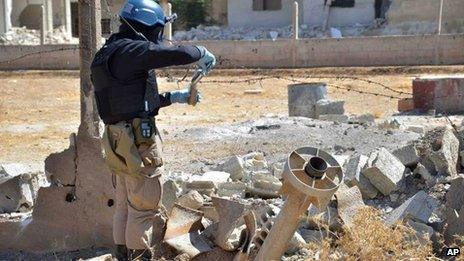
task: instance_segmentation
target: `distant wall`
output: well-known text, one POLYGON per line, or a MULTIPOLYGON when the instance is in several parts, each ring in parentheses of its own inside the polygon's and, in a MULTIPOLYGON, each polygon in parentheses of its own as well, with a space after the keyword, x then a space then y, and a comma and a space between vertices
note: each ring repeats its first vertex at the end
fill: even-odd
MULTIPOLYGON (((292 13, 294 0, 282 0, 282 9, 273 11, 253 11, 253 0, 228 0, 228 25, 232 27, 235 26, 243 26, 266 27, 280 27, 287 26, 292 24, 292 13)), ((303 2, 307 2, 302 0, 298 0, 300 11, 303 7, 303 2)), ((300 19, 303 20, 303 12, 300 12, 300 19)))
MULTIPOLYGON (((394 27, 403 27, 407 29, 406 27, 417 27, 419 23, 423 24, 422 26, 429 24, 436 30, 438 27, 438 22, 440 6, 440 0, 394 0, 392 3, 388 12, 387 13, 388 25, 394 27)), ((443 20, 442 24, 443 28, 442 33, 458 33, 464 31, 464 0, 445 0, 443 8, 443 20)))
MULTIPOLYGON (((209 41, 191 43, 204 45, 215 53, 219 61, 218 68, 289 68, 322 67, 367 66, 423 65, 443 65, 464 64, 464 53, 461 49, 464 45, 464 34, 452 35, 396 36, 332 39, 324 39, 278 40, 274 42, 269 40, 257 41, 209 41)), ((78 69, 79 63, 79 51, 77 46, 69 45, 46 45, 44 46, 0 46, 0 70, 53 69, 78 69), (19 57, 23 57, 11 62, 4 62, 19 57)))
POLYGON ((330 12, 326 12, 329 7, 324 5, 325 0, 306 0, 304 6, 304 23, 305 23, 311 26, 322 26, 328 18, 328 25, 337 27, 342 26, 352 26, 356 24, 371 24, 375 18, 375 0, 356 0, 354 7, 345 8, 337 7, 330 7, 330 12))

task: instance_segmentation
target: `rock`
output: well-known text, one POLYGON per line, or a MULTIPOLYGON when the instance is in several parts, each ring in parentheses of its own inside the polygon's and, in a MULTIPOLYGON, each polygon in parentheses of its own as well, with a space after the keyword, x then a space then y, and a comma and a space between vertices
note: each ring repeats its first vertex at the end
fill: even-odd
POLYGON ((106 254, 104 255, 88 259, 85 259, 85 261, 111 261, 113 260, 113 256, 110 254, 106 254))
POLYGON ((280 180, 282 179, 282 175, 284 168, 285 163, 283 162, 279 162, 272 165, 272 172, 273 176, 280 180))
POLYGON ((282 185, 282 182, 274 176, 267 174, 255 174, 251 180, 251 186, 247 186, 247 193, 251 196, 256 196, 262 198, 274 198, 279 197, 279 191, 282 185))
POLYGON ((408 219, 407 224, 416 231, 416 236, 418 239, 422 244, 426 244, 431 238, 434 233, 434 229, 431 227, 425 224, 419 222, 415 222, 411 220, 409 220, 408 219))
POLYGON ((345 102, 343 101, 332 101, 325 99, 317 100, 315 108, 316 118, 320 118, 320 115, 325 115, 329 114, 334 115, 342 115, 345 113, 344 106, 345 102))
POLYGON ((432 162, 436 171, 441 175, 453 176, 457 176, 457 170, 459 155, 459 141, 452 129, 446 128, 437 128, 426 133, 424 137, 418 147, 419 153, 422 159, 432 162))
POLYGON ((350 156, 346 155, 332 155, 336 160, 342 168, 344 168, 350 158, 350 156))
POLYGON ((330 207, 321 211, 318 208, 311 204, 308 210, 308 215, 307 224, 305 224, 305 228, 313 230, 319 230, 324 226, 328 225, 331 230, 339 230, 342 226, 339 219, 339 215, 337 209, 330 207))
POLYGON ((387 225, 393 225, 398 222, 406 218, 411 219, 414 221, 418 221, 423 223, 427 223, 429 219, 432 215, 433 211, 437 208, 438 204, 437 200, 432 197, 428 195, 423 191, 420 191, 410 198, 397 208, 392 211, 387 217, 385 221, 387 225))
POLYGON ((166 209, 168 213, 170 213, 177 199, 177 195, 180 191, 180 189, 176 184, 175 182, 171 180, 166 180, 163 185, 162 202, 163 205, 166 209))
POLYGON ((222 163, 214 170, 222 171, 225 172, 230 173, 230 177, 233 181, 240 180, 244 177, 244 163, 243 159, 237 156, 233 156, 229 158, 224 162, 222 163))
POLYGON ((253 153, 251 153, 243 156, 244 164, 246 170, 249 171, 258 171, 269 168, 268 167, 268 165, 263 153, 257 152, 253 153))
POLYGON ((392 154, 398 158, 404 165, 408 167, 412 167, 418 164, 420 159, 420 158, 414 144, 410 144, 405 146, 394 151, 392 154))
POLYGON ((361 192, 364 198, 368 199, 372 199, 376 197, 378 193, 378 191, 362 173, 363 170, 367 164, 368 160, 368 157, 363 155, 359 155, 351 158, 349 160, 345 167, 345 183, 350 187, 357 186, 361 192))
POLYGON ((405 166, 394 156, 390 153, 384 148, 382 148, 377 151, 371 154, 369 158, 367 167, 362 173, 371 183, 375 187, 384 195, 389 195, 392 191, 396 190, 399 183, 402 179, 405 171, 405 166))
POLYGON ((182 206, 185 207, 196 210, 202 207, 204 202, 204 200, 203 198, 198 191, 192 190, 187 193, 188 194, 183 195, 178 199, 177 203, 182 206))
POLYGON ((454 235, 464 236, 464 187, 464 175, 462 174, 456 178, 452 180, 451 185, 446 195, 446 206, 445 215, 446 221, 448 225, 445 231, 445 237, 448 243, 454 239, 454 235))
POLYGON ((211 196, 213 192, 217 189, 219 185, 223 183, 228 182, 230 175, 229 173, 217 171, 211 171, 205 173, 202 175, 195 175, 191 176, 189 180, 185 184, 185 188, 188 190, 196 190, 202 194, 211 196))
POLYGON ((336 114, 326 114, 324 115, 319 115, 318 119, 324 121, 330 121, 338 123, 347 123, 349 119, 350 118, 346 115, 336 114))
POLYGON ((288 244, 288 248, 286 252, 286 254, 292 255, 293 254, 294 254, 302 248, 303 248, 306 243, 306 242, 302 236, 297 232, 295 232, 294 236, 291 238, 288 244))
POLYGON ((432 185, 433 181, 435 180, 434 178, 425 166, 420 163, 419 162, 417 166, 414 170, 412 174, 421 176, 421 178, 425 180, 428 185, 432 185))
POLYGON ((419 125, 407 125, 406 124, 405 129, 408 131, 420 134, 424 134, 425 132, 425 130, 423 126, 419 125))
POLYGON ((0 213, 8 213, 20 211, 21 212, 26 212, 31 210, 33 206, 40 186, 39 181, 38 173, 31 173, 33 170, 28 166, 21 164, 2 164, 0 167, 0 213))
POLYGON ((342 184, 338 190, 335 195, 337 199, 338 205, 338 213, 341 219, 346 226, 351 227, 354 225, 354 220, 356 216, 359 211, 366 207, 362 199, 361 191, 356 187, 349 188, 342 184))
POLYGON ((227 182, 219 185, 217 193, 219 197, 236 197, 241 198, 245 197, 246 188, 246 184, 241 182, 227 182))
POLYGON ((362 115, 358 115, 350 118, 348 122, 351 124, 361 124, 361 125, 374 123, 375 121, 375 117, 371 114, 364 114, 362 115))
POLYGON ((318 244, 323 242, 324 238, 328 237, 327 232, 319 230, 313 230, 301 228, 299 230, 300 235, 302 236, 306 243, 314 243, 318 244))

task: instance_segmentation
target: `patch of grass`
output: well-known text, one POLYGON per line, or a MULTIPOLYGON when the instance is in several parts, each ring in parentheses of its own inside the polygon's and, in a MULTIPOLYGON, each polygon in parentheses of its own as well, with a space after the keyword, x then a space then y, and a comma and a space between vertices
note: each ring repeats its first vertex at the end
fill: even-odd
POLYGON ((322 242, 309 244, 308 249, 317 254, 319 260, 427 260, 435 258, 432 247, 432 243, 429 239, 423 238, 419 238, 413 229, 400 223, 393 227, 389 227, 382 222, 378 211, 372 208, 367 208, 359 212, 355 219, 354 226, 350 228, 344 227, 343 231, 332 237, 325 238, 322 242))

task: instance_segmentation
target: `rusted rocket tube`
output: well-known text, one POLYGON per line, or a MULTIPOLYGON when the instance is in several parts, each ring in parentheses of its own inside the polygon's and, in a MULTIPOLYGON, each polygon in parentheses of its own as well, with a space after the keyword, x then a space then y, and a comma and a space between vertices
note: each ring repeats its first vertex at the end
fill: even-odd
POLYGON ((320 209, 324 209, 327 205, 338 188, 343 179, 343 173, 337 161, 329 154, 315 148, 308 147, 301 148, 291 153, 285 166, 283 177, 284 180, 281 194, 286 196, 285 203, 275 221, 269 234, 268 234, 255 259, 258 261, 279 260, 287 249, 288 243, 293 236, 298 226, 301 217, 311 204, 315 204, 320 209))

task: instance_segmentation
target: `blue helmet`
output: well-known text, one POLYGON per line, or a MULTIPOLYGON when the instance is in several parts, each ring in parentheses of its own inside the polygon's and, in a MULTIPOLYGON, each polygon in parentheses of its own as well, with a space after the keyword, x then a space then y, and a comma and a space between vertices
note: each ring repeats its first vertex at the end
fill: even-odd
POLYGON ((135 21, 146 26, 151 27, 160 26, 164 27, 166 23, 166 18, 164 12, 162 8, 158 3, 153 0, 127 0, 121 11, 120 16, 125 19, 135 21))

